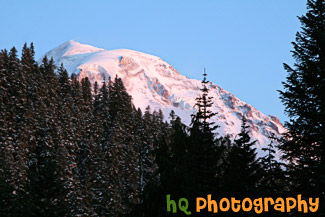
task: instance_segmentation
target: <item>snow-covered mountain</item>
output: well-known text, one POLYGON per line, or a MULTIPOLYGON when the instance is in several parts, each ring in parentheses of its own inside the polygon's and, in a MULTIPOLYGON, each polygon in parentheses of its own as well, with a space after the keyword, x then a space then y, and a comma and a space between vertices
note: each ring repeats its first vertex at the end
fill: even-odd
MULTIPOLYGON (((140 52, 125 49, 115 50, 108 50, 102 49, 72 41, 69 41, 46 53, 49 58, 53 57, 56 65, 60 65, 62 63, 70 74, 75 73, 80 79, 87 76, 93 84, 96 80, 100 85, 104 78, 119 76, 122 79, 127 89, 128 93, 132 95, 135 106, 139 107, 143 110, 149 105, 154 109, 161 109, 167 118, 169 113, 172 109, 180 116, 185 123, 190 123, 190 116, 194 111, 195 98, 200 94, 201 81, 188 78, 182 75, 170 65, 158 57, 140 52)), ((245 115, 249 124, 252 137, 258 141, 258 147, 263 147, 269 143, 268 136, 272 133, 279 135, 286 130, 277 117, 263 114, 252 106, 238 99, 234 95, 218 86, 210 82, 210 96, 213 97, 214 103, 212 110, 218 113, 214 120, 221 127, 216 131, 221 135, 228 134, 233 137, 240 131, 241 121, 241 116, 245 115)))

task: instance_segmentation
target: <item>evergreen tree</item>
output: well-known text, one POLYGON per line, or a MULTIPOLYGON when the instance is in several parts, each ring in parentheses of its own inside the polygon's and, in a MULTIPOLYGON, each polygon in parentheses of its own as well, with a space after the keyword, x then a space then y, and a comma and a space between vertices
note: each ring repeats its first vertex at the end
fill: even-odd
POLYGON ((231 148, 227 158, 225 162, 225 167, 223 177, 224 184, 223 188, 226 194, 241 197, 253 196, 255 195, 259 180, 260 170, 258 162, 256 158, 256 148, 252 147, 255 145, 256 141, 251 141, 249 134, 249 126, 247 126, 246 118, 243 115, 242 122, 241 131, 238 135, 239 139, 235 139, 233 146, 231 148))
MULTIPOLYGON (((209 120, 217 114, 212 112, 210 109, 213 105, 212 98, 208 96, 209 91, 208 86, 208 82, 206 79, 206 75, 205 71, 203 75, 201 94, 196 100, 197 113, 192 116, 192 123, 189 132, 190 132, 189 139, 187 159, 187 167, 185 170, 185 178, 187 181, 186 191, 190 193, 189 198, 195 198, 202 195, 204 197, 212 192, 215 192, 216 186, 215 187, 216 180, 217 166, 219 158, 220 157, 217 149, 214 130, 219 127, 209 120)), ((192 207, 196 206, 192 203, 192 207)), ((207 211, 204 215, 208 215, 207 211)))
POLYGON ((36 145, 37 141, 37 137, 34 136, 40 128, 39 124, 39 120, 41 115, 40 112, 45 112, 44 98, 43 100, 45 89, 42 74, 41 74, 38 66, 34 58, 34 47, 32 42, 29 48, 25 42, 22 50, 22 54, 20 64, 20 70, 25 76, 21 83, 24 83, 26 93, 24 106, 23 107, 23 118, 21 122, 20 132, 19 132, 21 143, 29 146, 23 149, 33 149, 36 145))
MULTIPOLYGON (((67 207, 65 206, 64 199, 67 192, 62 179, 57 175, 61 169, 58 165, 59 161, 57 157, 57 149, 58 135, 56 111, 56 98, 57 78, 54 71, 55 68, 52 61, 49 62, 45 57, 39 69, 34 64, 33 51, 24 46, 25 66, 26 73, 30 73, 30 80, 35 86, 37 82, 37 87, 28 87, 30 94, 28 101, 28 107, 33 109, 34 118, 30 120, 31 125, 28 127, 34 127, 34 133, 32 134, 35 138, 33 143, 29 143, 29 148, 28 179, 28 184, 25 188, 29 195, 26 195, 26 204, 24 210, 24 216, 64 216, 67 212, 67 207), (46 83, 44 79, 49 79, 46 83)), ((27 134, 31 135, 31 130, 27 134)))
MULTIPOLYGON (((94 172, 91 166, 94 162, 93 156, 97 154, 96 144, 97 146, 96 140, 98 135, 95 132, 97 125, 94 121, 94 117, 93 112, 94 109, 93 104, 93 99, 91 91, 91 85, 89 79, 86 77, 81 80, 81 94, 79 114, 79 121, 80 127, 78 148, 77 155, 78 174, 81 182, 81 189, 84 200, 84 203, 87 209, 91 210, 91 199, 93 195, 91 191, 91 177, 94 172)), ((90 216, 90 213, 87 214, 90 216)))
POLYGON ((140 174, 142 184, 140 194, 140 203, 134 205, 132 211, 126 216, 136 216, 140 217, 151 216, 165 216, 167 213, 165 203, 165 195, 172 192, 174 193, 178 186, 174 181, 173 176, 175 173, 171 163, 170 142, 170 130, 166 123, 162 122, 163 118, 161 112, 152 112, 156 114, 151 114, 149 105, 146 110, 142 121, 144 125, 141 131, 145 132, 140 137, 142 141, 135 151, 143 149, 138 154, 142 172, 140 174))
MULTIPOLYGON (((256 148, 252 147, 256 144, 256 140, 252 142, 249 134, 249 126, 247 126, 246 118, 243 115, 242 120, 241 132, 238 134, 238 138, 234 142, 229 152, 227 157, 222 165, 223 169, 222 180, 222 190, 221 194, 226 197, 234 197, 237 199, 242 199, 246 197, 255 198, 258 194, 258 189, 261 173, 261 169, 258 161, 256 158, 256 148)), ((239 215, 244 216, 254 216, 254 213, 247 213, 242 212, 238 213, 231 213, 226 216, 235 216, 239 215)))
POLYGON ((280 97, 286 108, 285 110, 290 119, 286 124, 288 131, 285 135, 286 139, 280 147, 284 153, 283 158, 289 161, 288 171, 290 171, 293 192, 302 194, 306 196, 320 197, 321 204, 322 209, 319 213, 325 214, 325 148, 324 144, 325 138, 325 40, 325 0, 307 0, 307 13, 299 18, 302 26, 302 30, 296 34, 296 42, 292 43, 294 48, 292 52, 295 63, 293 68, 284 63, 284 67, 288 74, 285 82, 283 82, 284 90, 280 91, 280 97))
POLYGON ((111 183, 110 178, 111 161, 111 157, 109 152, 111 147, 110 139, 111 131, 111 118, 110 114, 108 88, 106 82, 104 81, 101 88, 97 91, 97 83, 95 83, 94 90, 95 94, 94 105, 94 118, 93 122, 94 144, 94 149, 90 153, 90 160, 91 158, 90 167, 90 189, 92 193, 92 199, 91 203, 93 206, 96 213, 100 216, 112 216, 111 202, 112 200, 112 193, 110 187, 111 183))
POLYGON ((61 169, 58 165, 58 159, 56 159, 56 153, 50 141, 48 141, 49 138, 46 131, 43 131, 44 135, 38 135, 40 141, 42 137, 43 142, 39 142, 30 157, 30 161, 29 165, 28 176, 29 182, 26 188, 28 192, 27 204, 24 210, 24 216, 38 216, 42 217, 49 216, 65 216, 68 212, 68 208, 65 203, 65 197, 68 192, 64 182, 58 174, 61 169))
POLYGON ((0 216, 9 216, 13 207, 13 197, 14 187, 11 182, 13 181, 10 177, 14 169, 14 160, 13 156, 14 148, 12 142, 12 132, 11 134, 13 124, 12 120, 10 116, 11 110, 9 102, 10 98, 9 92, 10 84, 9 72, 7 69, 9 62, 9 56, 7 50, 2 50, 0 53, 0 117, 0 216))
POLYGON ((138 170, 138 174, 137 174, 139 181, 134 183, 137 184, 139 201, 136 202, 141 202, 142 195, 145 187, 148 183, 153 181, 156 168, 155 167, 155 163, 154 154, 152 148, 152 143, 147 139, 148 137, 147 131, 149 130, 150 126, 145 122, 140 109, 134 109, 133 124, 132 128, 133 130, 132 134, 134 138, 134 145, 133 150, 136 155, 137 161, 136 159, 135 169, 138 170))
MULTIPOLYGON (((177 186, 181 186, 186 180, 184 176, 184 171, 186 166, 185 163, 185 157, 187 154, 189 141, 188 140, 187 128, 185 124, 183 124, 180 118, 176 116, 176 119, 171 121, 171 138, 170 147, 172 167, 171 167, 174 171, 173 170, 174 183, 179 183, 175 185, 177 186)), ((180 196, 185 193, 186 192, 181 192, 180 196)))
POLYGON ((7 134, 5 138, 9 153, 7 151, 8 156, 12 157, 12 161, 9 164, 11 168, 9 179, 15 190, 13 195, 13 199, 15 202, 12 212, 22 210, 24 206, 25 187, 27 180, 27 175, 28 147, 30 143, 29 138, 33 138, 33 135, 28 132, 32 128, 26 127, 28 123, 26 121, 26 113, 27 109, 26 104, 27 101, 26 76, 21 69, 21 65, 17 55, 17 50, 13 47, 9 53, 9 59, 7 67, 8 83, 8 105, 9 111, 7 119, 7 134))
POLYGON ((76 151, 78 150, 77 142, 75 140, 76 121, 73 113, 76 106, 74 103, 73 94, 73 87, 70 79, 67 72, 63 67, 63 64, 58 70, 58 77, 59 81, 58 90, 58 109, 59 117, 58 115, 59 133, 58 132, 59 138, 56 150, 58 159, 58 165, 61 169, 58 174, 64 181, 64 186, 68 193, 65 196, 64 201, 67 205, 69 211, 68 215, 83 215, 84 211, 82 203, 82 199, 81 192, 77 189, 80 189, 80 181, 78 175, 77 159, 77 155, 76 151))
POLYGON ((116 77, 114 81, 110 83, 109 89, 110 113, 112 120, 112 132, 110 136, 111 146, 110 151, 111 161, 112 161, 110 173, 111 177, 111 187, 114 196, 112 201, 113 203, 111 207, 115 210, 116 213, 126 214, 129 210, 131 206, 139 201, 139 189, 137 183, 139 180, 139 173, 136 166, 138 161, 138 153, 135 152, 135 142, 134 131, 132 127, 134 112, 132 104, 131 97, 127 92, 121 79, 116 77))
POLYGON ((215 153, 214 133, 213 132, 218 126, 213 123, 208 122, 210 121, 208 120, 217 114, 212 112, 208 109, 213 106, 212 97, 208 97, 209 90, 207 86, 208 82, 206 79, 206 74, 204 71, 202 83, 203 86, 201 90, 202 94, 196 100, 197 113, 192 116, 192 125, 190 129, 190 143, 189 147, 194 165, 192 170, 199 174, 195 174, 204 182, 200 183, 202 188, 209 187, 207 186, 211 187, 210 183, 215 175, 215 170, 213 161, 216 159, 211 159, 215 153))
MULTIPOLYGON (((276 140, 273 134, 270 138, 271 140, 267 147, 261 148, 267 154, 259 159, 259 163, 261 166, 261 173, 260 182, 258 187, 257 192, 259 196, 276 198, 281 197, 285 197, 288 193, 288 176, 287 178, 284 169, 285 164, 280 162, 276 158, 276 150, 274 145, 273 145, 276 140)), ((280 216, 284 215, 280 212, 270 209, 269 213, 263 213, 262 216, 267 216, 270 214, 273 216, 280 216)))
MULTIPOLYGON (((159 143, 159 147, 157 151, 157 157, 158 171, 160 175, 159 179, 161 187, 162 194, 162 201, 165 202, 167 193, 169 194, 174 198, 179 198, 186 197, 191 190, 193 189, 189 189, 190 184, 187 179, 190 179, 188 168, 189 164, 187 156, 188 156, 188 148, 189 140, 187 132, 187 128, 178 116, 174 120, 172 119, 170 127, 164 134, 161 139, 159 143)), ((167 213, 166 206, 163 206, 163 210, 165 214, 167 213)), ((179 216, 185 216, 185 213, 178 213, 179 216)))
POLYGON ((273 144, 274 142, 272 138, 271 137, 271 142, 269 143, 267 147, 261 149, 266 152, 265 156, 260 158, 260 163, 263 170, 263 175, 261 181, 261 186, 260 192, 261 192, 266 195, 270 196, 271 195, 275 197, 276 196, 283 195, 283 194, 287 189, 285 182, 285 181, 287 177, 285 177, 285 172, 283 171, 284 163, 279 162, 276 158, 275 154, 277 153, 273 144))

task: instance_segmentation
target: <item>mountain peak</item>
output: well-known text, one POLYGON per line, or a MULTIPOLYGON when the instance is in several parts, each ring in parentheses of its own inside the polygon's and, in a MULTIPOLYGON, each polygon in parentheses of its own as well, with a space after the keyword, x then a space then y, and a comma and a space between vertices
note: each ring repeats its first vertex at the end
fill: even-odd
POLYGON ((71 40, 68 41, 51 50, 44 55, 43 55, 41 59, 42 59, 45 55, 49 57, 53 57, 53 58, 55 62, 59 62, 60 61, 59 59, 65 56, 70 56, 97 52, 102 51, 104 51, 104 49, 98 48, 90 45, 82 44, 78 42, 71 40))
POLYGON ((98 48, 90 45, 82 44, 78 42, 71 40, 69 40, 69 41, 62 44, 61 46, 65 47, 65 51, 64 56, 74 55, 87 53, 91 53, 100 51, 104 51, 104 49, 98 48))

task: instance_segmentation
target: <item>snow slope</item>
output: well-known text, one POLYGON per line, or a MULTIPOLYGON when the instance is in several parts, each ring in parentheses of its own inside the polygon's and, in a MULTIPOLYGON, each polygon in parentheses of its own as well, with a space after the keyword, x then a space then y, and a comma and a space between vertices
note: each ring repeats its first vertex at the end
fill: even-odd
MULTIPOLYGON (((158 57, 140 52, 125 49, 113 50, 108 50, 102 49, 72 41, 69 41, 44 54, 49 58, 53 57, 56 65, 60 65, 62 63, 70 74, 75 73, 80 79, 88 76, 93 84, 96 80, 100 85, 104 78, 112 77, 113 78, 117 75, 122 78, 127 89, 128 93, 132 95, 135 106, 139 107, 143 110, 149 105, 154 109, 161 109, 168 118, 170 110, 174 110, 182 119, 185 123, 190 124, 190 116, 194 111, 195 98, 200 94, 201 81, 188 78, 182 75, 170 65, 158 57)), ((212 110, 218 113, 214 120, 221 127, 216 131, 221 135, 229 134, 233 138, 239 133, 241 124, 241 116, 245 115, 249 124, 252 137, 257 140, 258 151, 260 152, 260 148, 270 143, 268 137, 272 133, 279 135, 286 130, 277 117, 265 115, 250 105, 238 99, 234 95, 218 86, 210 82, 210 96, 213 97, 214 103, 212 110)))

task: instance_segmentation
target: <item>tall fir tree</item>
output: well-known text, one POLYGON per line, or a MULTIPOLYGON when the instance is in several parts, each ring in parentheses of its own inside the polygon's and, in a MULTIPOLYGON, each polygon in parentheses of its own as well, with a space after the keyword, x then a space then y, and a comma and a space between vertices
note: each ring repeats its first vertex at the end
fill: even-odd
POLYGON ((12 109, 9 103, 10 99, 9 89, 11 84, 9 74, 10 73, 7 69, 9 62, 9 55, 6 49, 0 52, 0 111, 0 173, 0 205, 0 216, 9 216, 14 205, 13 200, 14 195, 13 194, 14 190, 13 181, 11 177, 12 173, 14 169, 14 159, 13 155, 14 149, 12 142, 13 142, 12 134, 13 126, 13 120, 10 114, 12 109))
POLYGON ((111 207, 115 210, 116 213, 127 214, 131 206, 139 201, 139 188, 135 183, 139 181, 139 174, 136 167, 138 160, 137 154, 135 151, 135 139, 132 127, 134 113, 131 96, 127 92, 121 78, 115 77, 114 81, 111 81, 109 87, 110 114, 112 119, 112 132, 110 136, 111 146, 110 150, 111 162, 112 162, 110 171, 111 179, 111 188, 114 193, 113 202, 111 207))
POLYGON ((262 150, 267 154, 263 157, 259 158, 260 164, 262 168, 263 172, 263 174, 261 178, 261 192, 266 195, 273 195, 274 197, 277 195, 283 195, 288 189, 285 183, 286 181, 285 171, 283 171, 285 164, 279 161, 276 157, 277 153, 276 152, 275 141, 271 136, 271 140, 267 147, 262 148, 262 150))
MULTIPOLYGON (((208 86, 209 82, 206 78, 207 75, 204 69, 201 92, 200 96, 196 98, 197 113, 192 116, 192 122, 189 131, 190 132, 189 139, 187 159, 187 168, 185 169, 187 184, 187 192, 192 192, 189 196, 193 201, 195 197, 201 196, 205 196, 215 191, 216 187, 215 185, 216 181, 217 165, 219 158, 216 143, 214 131, 219 127, 209 120, 217 114, 210 110, 213 104, 212 99, 209 95, 209 90, 208 86)), ((205 216, 209 215, 206 211, 205 216)), ((194 202, 191 206, 195 206, 194 202)))
POLYGON ((109 91, 105 79, 100 89, 98 91, 98 86, 95 82, 94 91, 95 96, 94 99, 94 122, 93 120, 94 128, 94 149, 90 154, 91 161, 90 164, 90 171, 91 175, 89 180, 91 184, 90 189, 92 193, 92 204, 96 213, 100 216, 111 216, 112 212, 111 208, 112 194, 110 187, 111 184, 110 181, 111 157, 109 152, 111 147, 110 139, 111 131, 111 120, 109 102, 109 91))
POLYGON ((81 92, 79 110, 79 124, 80 124, 78 149, 76 154, 77 156, 78 173, 80 181, 80 190, 83 198, 84 198, 83 202, 87 210, 92 211, 87 213, 88 217, 94 215, 92 206, 91 201, 94 195, 91 189, 91 178, 94 173, 97 169, 94 171, 92 165, 96 165, 95 160, 95 156, 98 150, 96 147, 98 143, 96 139, 99 136, 95 130, 99 126, 95 121, 93 112, 94 110, 93 103, 93 99, 91 89, 91 83, 87 77, 81 80, 81 92))
POLYGON ((307 0, 307 13, 299 18, 303 29, 296 34, 296 41, 292 43, 293 47, 292 54, 296 64, 292 67, 284 63, 284 67, 288 74, 285 82, 283 82, 284 90, 280 91, 280 97, 285 107, 285 111, 290 119, 286 124, 288 131, 285 135, 286 139, 279 148, 284 152, 283 158, 290 162, 288 169, 291 179, 293 192, 316 197, 321 197, 321 209, 320 213, 325 214, 325 147, 324 143, 325 139, 325 41, 325 0, 307 0))
POLYGON ((76 120, 74 112, 76 105, 74 104, 73 93, 73 89, 72 82, 67 72, 62 65, 58 70, 58 78, 59 82, 58 89, 58 99, 57 103, 59 116, 58 115, 59 133, 59 139, 57 145, 58 166, 62 169, 57 173, 64 181, 64 185, 67 192, 64 199, 69 211, 68 215, 74 216, 75 215, 84 215, 84 211, 82 203, 82 199, 80 191, 77 189, 80 189, 80 180, 78 175, 77 158, 77 154, 78 146, 75 140, 76 120))
MULTIPOLYGON (((243 115, 242 120, 241 132, 238 135, 229 151, 228 155, 222 165, 223 169, 222 180, 222 190, 220 193, 225 197, 234 197, 237 199, 242 199, 246 197, 254 198, 254 197, 258 196, 258 189, 261 174, 261 170, 260 165, 256 157, 256 148, 254 147, 256 140, 252 142, 249 133, 249 127, 247 124, 246 119, 243 115)), ((226 216, 235 216, 239 215, 244 216, 254 216, 254 213, 247 213, 241 212, 239 213, 227 213, 226 216)))
MULTIPOLYGON (((9 53, 9 61, 7 67, 9 87, 8 92, 9 101, 7 102, 10 109, 9 115, 7 121, 8 132, 9 139, 7 136, 8 145, 12 147, 11 152, 9 156, 13 156, 11 175, 10 179, 15 189, 14 200, 16 201, 16 205, 12 210, 18 210, 18 212, 22 210, 24 206, 23 199, 26 193, 25 188, 27 181, 27 162, 29 146, 31 143, 28 138, 33 138, 33 134, 29 131, 31 127, 25 127, 29 124, 26 120, 27 106, 27 94, 26 74, 22 71, 21 62, 17 55, 17 50, 13 47, 9 53)), ((28 120, 34 120, 32 118, 28 120)))
MULTIPOLYGON (((289 190, 288 185, 288 178, 285 173, 284 168, 285 164, 277 159, 278 155, 277 150, 275 145, 277 140, 272 134, 269 138, 271 139, 270 143, 265 147, 261 149, 267 154, 259 159, 259 163, 261 167, 260 182, 258 188, 258 192, 259 196, 276 198, 280 197, 284 197, 290 194, 288 191, 289 190)), ((282 216, 283 214, 270 208, 270 212, 261 214, 261 216, 268 216, 270 213, 273 216, 282 216)))

